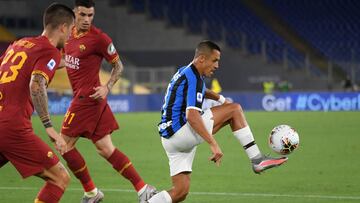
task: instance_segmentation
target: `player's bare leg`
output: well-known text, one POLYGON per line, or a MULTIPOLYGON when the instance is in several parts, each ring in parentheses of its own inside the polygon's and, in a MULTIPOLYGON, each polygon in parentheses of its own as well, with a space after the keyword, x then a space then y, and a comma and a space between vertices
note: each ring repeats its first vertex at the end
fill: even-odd
POLYGON ((96 142, 95 144, 97 151, 103 158, 108 159, 113 153, 115 149, 115 147, 112 142, 110 133, 96 142))
POLYGON ((260 173, 265 170, 274 167, 281 165, 287 161, 287 157, 278 158, 274 158, 263 155, 256 144, 252 133, 250 128, 247 123, 243 110, 240 104, 234 103, 230 103, 211 108, 213 115, 214 125, 213 130, 213 134, 214 134, 225 125, 229 124, 232 130, 234 135, 239 141, 242 145, 245 151, 252 163, 253 171, 256 173, 260 173))
POLYGON ((169 191, 170 197, 171 195, 172 201, 174 203, 184 201, 189 192, 190 188, 190 181, 191 183, 190 177, 191 173, 189 172, 183 172, 172 177, 173 188, 170 190, 169 191))
POLYGON ((122 176, 130 181, 134 187, 138 194, 139 198, 139 202, 146 202, 150 197, 156 193, 156 189, 152 186, 145 183, 140 176, 131 162, 128 157, 114 146, 111 139, 111 135, 108 134, 96 142, 95 145, 99 154, 104 158, 112 165, 115 170, 119 172, 122 176))
POLYGON ((211 110, 213 114, 214 125, 213 130, 213 135, 225 125, 230 124, 232 131, 235 131, 243 128, 247 126, 248 125, 243 112, 242 108, 239 104, 235 103, 228 103, 230 104, 226 104, 218 106, 212 107, 211 110))
POLYGON ((147 201, 150 203, 174 203, 181 202, 185 200, 189 192, 190 188, 190 181, 191 183, 190 177, 191 173, 189 172, 183 172, 171 177, 172 178, 172 184, 173 188, 168 191, 162 191, 153 196, 152 198, 147 201))
POLYGON ((101 201, 104 197, 103 193, 97 188, 96 187, 90 175, 85 161, 81 154, 78 151, 75 146, 76 143, 79 138, 80 137, 72 137, 62 134, 62 135, 64 139, 67 144, 68 151, 62 155, 68 166, 77 179, 79 179, 83 187, 84 191, 84 196, 82 200, 82 202, 97 202, 101 201))
POLYGON ((57 164, 49 169, 45 169, 42 173, 35 175, 45 180, 46 182, 44 186, 40 191, 38 194, 36 200, 35 198, 35 203, 42 202, 59 202, 59 201, 63 194, 70 181, 70 177, 67 171, 63 165, 59 162, 57 164))

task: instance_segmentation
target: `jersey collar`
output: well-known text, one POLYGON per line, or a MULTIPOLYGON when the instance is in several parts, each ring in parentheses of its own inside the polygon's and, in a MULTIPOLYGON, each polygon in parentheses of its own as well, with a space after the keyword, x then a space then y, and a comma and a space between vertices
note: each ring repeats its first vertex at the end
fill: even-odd
POLYGON ((72 34, 74 38, 78 39, 84 36, 90 31, 91 27, 90 26, 89 30, 83 33, 78 34, 77 31, 76 26, 73 26, 72 30, 72 34))
POLYGON ((197 77, 204 78, 204 76, 201 76, 197 69, 193 63, 192 63, 189 65, 194 73, 197 77))

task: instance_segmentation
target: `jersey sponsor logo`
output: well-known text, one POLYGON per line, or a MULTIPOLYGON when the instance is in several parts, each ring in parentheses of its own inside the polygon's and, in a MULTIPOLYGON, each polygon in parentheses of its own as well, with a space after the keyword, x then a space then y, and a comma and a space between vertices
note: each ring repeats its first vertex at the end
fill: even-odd
POLYGON ((56 65, 56 63, 54 59, 51 59, 47 64, 48 69, 52 71, 54 69, 56 65))
POLYGON ((79 46, 80 52, 81 52, 85 51, 86 47, 84 44, 80 44, 79 46))
POLYGON ((80 60, 81 59, 72 56, 70 55, 65 55, 65 64, 67 68, 78 70, 80 67, 79 68, 80 60))
POLYGON ((113 44, 114 43, 110 43, 107 49, 108 54, 111 55, 115 54, 116 52, 116 50, 113 44))
POLYGON ((203 94, 199 92, 197 94, 197 98, 196 98, 198 102, 202 102, 203 98, 203 94))
POLYGON ((169 121, 165 123, 161 123, 158 127, 159 131, 164 130, 170 126, 172 125, 172 121, 169 121))

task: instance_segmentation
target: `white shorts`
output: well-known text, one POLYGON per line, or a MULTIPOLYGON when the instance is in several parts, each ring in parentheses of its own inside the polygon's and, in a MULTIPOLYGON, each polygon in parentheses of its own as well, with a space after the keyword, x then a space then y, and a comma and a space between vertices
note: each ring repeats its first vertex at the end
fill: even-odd
MULTIPOLYGON (((170 171, 170 175, 174 176, 182 172, 192 172, 192 165, 194 158, 196 150, 197 145, 198 145, 204 141, 202 137, 196 133, 194 129, 190 125, 188 122, 183 126, 173 135, 168 139, 162 137, 162 144, 165 150, 169 160, 170 171)), ((213 126, 214 122, 212 118, 213 116, 211 109, 207 109, 202 116, 205 126, 208 132, 212 135, 213 126)))

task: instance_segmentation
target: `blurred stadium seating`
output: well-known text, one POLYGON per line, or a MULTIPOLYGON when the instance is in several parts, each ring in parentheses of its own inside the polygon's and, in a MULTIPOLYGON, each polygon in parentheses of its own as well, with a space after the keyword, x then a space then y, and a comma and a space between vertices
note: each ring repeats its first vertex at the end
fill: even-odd
MULTIPOLYGON (((222 1, 212 0, 200 0, 196 1, 188 0, 173 0, 171 1, 161 0, 159 1, 148 1, 149 5, 149 14, 154 18, 162 18, 167 15, 169 23, 173 26, 180 26, 185 25, 190 32, 195 33, 201 33, 205 32, 209 39, 217 41, 225 39, 226 45, 233 48, 242 48, 243 33, 246 37, 246 50, 253 54, 260 54, 263 40, 267 43, 269 53, 268 58, 271 61, 277 61, 282 60, 284 49, 288 49, 289 56, 295 58, 300 57, 298 53, 279 36, 275 33, 256 16, 239 1, 235 0, 222 1)), ((134 7, 138 7, 139 1, 132 1, 134 7)))
MULTIPOLYGON (((353 0, 335 0, 321 1, 299 0, 286 1, 274 0, 265 0, 266 4, 270 7, 275 10, 277 14, 281 16, 285 21, 303 37, 307 40, 322 53, 331 60, 341 64, 354 60, 360 56, 359 36, 360 30, 360 24, 358 20, 360 16, 359 12, 360 6, 360 2, 353 0)), ((349 75, 350 73, 350 66, 342 65, 349 75)))

